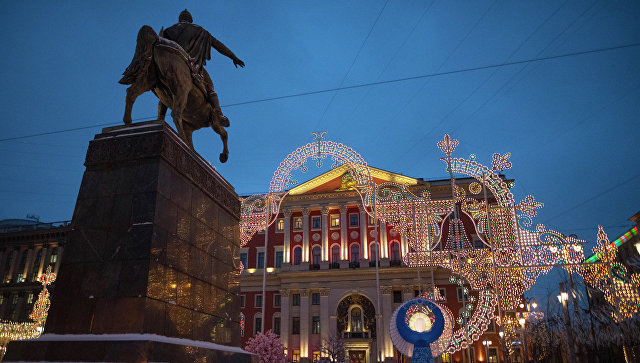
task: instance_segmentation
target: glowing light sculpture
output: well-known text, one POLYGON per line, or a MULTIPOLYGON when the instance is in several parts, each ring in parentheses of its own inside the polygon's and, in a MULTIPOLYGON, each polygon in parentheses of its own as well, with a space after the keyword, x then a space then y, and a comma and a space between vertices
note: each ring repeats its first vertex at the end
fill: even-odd
POLYGON ((8 343, 13 340, 36 339, 42 334, 50 306, 49 293, 47 287, 55 281, 56 275, 51 272, 51 266, 49 266, 44 274, 39 277, 39 281, 44 286, 35 303, 32 311, 30 315, 31 322, 20 323, 9 321, 0 321, 0 362, 5 355, 8 343))

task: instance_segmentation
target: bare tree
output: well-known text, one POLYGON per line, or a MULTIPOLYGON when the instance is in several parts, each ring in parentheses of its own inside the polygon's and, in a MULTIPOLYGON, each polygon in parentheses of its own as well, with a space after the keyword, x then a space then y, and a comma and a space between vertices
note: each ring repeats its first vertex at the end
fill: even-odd
POLYGON ((331 335, 327 339, 322 341, 322 344, 320 348, 321 353, 327 355, 330 363, 343 363, 348 361, 346 353, 346 349, 344 341, 342 338, 336 335, 331 335))

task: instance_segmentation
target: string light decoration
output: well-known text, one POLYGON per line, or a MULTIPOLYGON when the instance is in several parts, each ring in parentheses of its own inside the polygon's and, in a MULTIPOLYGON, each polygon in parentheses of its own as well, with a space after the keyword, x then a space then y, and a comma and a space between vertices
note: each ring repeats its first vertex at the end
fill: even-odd
MULTIPOLYGON (((309 159, 315 160, 316 167, 322 167, 323 161, 329 158, 333 161, 331 166, 332 170, 347 163, 349 167, 348 172, 355 190, 362 194, 371 193, 372 179, 367 164, 359 153, 343 144, 323 139, 326 131, 312 133, 315 140, 300 147, 291 153, 281 162, 276 170, 270 183, 270 191, 265 195, 253 195, 241 200, 241 211, 240 232, 241 246, 246 245, 255 233, 265 230, 266 224, 271 225, 275 220, 279 212, 281 202, 288 193, 286 189, 299 183, 293 178, 292 173, 297 170, 303 172, 308 171, 307 163, 309 159), (269 213, 267 213, 267 205, 269 205, 269 213), (267 216, 271 217, 267 224, 267 216)), ((371 205, 367 203, 366 208, 371 209, 371 205)))
POLYGON ((49 266, 44 274, 39 277, 39 281, 43 286, 43 288, 34 304, 32 312, 29 316, 32 321, 28 322, 20 323, 9 321, 0 321, 0 362, 5 354, 9 342, 15 340, 34 339, 39 337, 43 332, 50 305, 49 293, 47 287, 55 281, 56 277, 55 273, 51 273, 51 266, 49 266))
POLYGON ((245 316, 241 311, 240 316, 240 334, 242 338, 244 336, 245 324, 245 316))
POLYGON ((636 314, 640 313, 640 273, 629 274, 625 266, 617 262, 617 254, 618 246, 614 243, 610 243, 608 238, 602 227, 598 225, 597 244, 593 249, 594 255, 598 257, 598 262, 585 263, 581 268, 581 272, 585 281, 591 286, 603 292, 606 300, 613 306, 617 308, 612 311, 612 316, 616 322, 632 317, 636 314))

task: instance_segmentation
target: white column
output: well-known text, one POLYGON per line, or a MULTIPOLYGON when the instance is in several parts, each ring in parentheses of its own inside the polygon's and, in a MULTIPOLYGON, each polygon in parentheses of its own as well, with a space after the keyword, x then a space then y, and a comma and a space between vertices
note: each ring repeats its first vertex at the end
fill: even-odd
POLYGON ((360 213, 360 224, 361 246, 361 259, 368 259, 368 243, 367 232, 368 220, 367 215, 361 206, 360 213))
POLYGON ((39 267, 37 275, 38 275, 38 277, 44 273, 45 260, 48 253, 48 248, 47 246, 43 246, 42 249, 42 253, 39 267))
POLYGON ((302 258, 302 262, 309 263, 309 230, 310 232, 309 225, 309 209, 304 207, 303 211, 302 219, 303 237, 302 258))
POLYGON ((291 325, 289 314, 289 294, 291 290, 287 289, 280 290, 281 298, 281 330, 280 339, 285 349, 289 348, 288 347, 289 329, 290 323, 291 325))
POLYGON ((380 258, 388 258, 388 247, 386 222, 381 221, 380 224, 380 235, 381 247, 380 258))
POLYGON ((321 210, 321 230, 322 236, 321 257, 321 261, 328 261, 328 237, 329 239, 328 232, 328 220, 329 208, 325 205, 321 210))
POLYGON ((311 358, 309 355, 309 289, 301 289, 300 292, 300 358, 311 358))
POLYGON ((284 244, 283 259, 283 263, 290 263, 290 256, 291 252, 290 249, 291 225, 290 220, 291 214, 291 210, 286 209, 282 212, 284 212, 284 244))
POLYGON ((344 205, 340 207, 340 217, 341 239, 341 255, 340 260, 348 260, 348 251, 347 228, 348 223, 347 216, 347 207, 348 206, 344 205))
POLYGON ((320 327, 321 343, 327 341, 329 337, 329 304, 328 302, 330 289, 326 288, 322 288, 324 289, 320 289, 320 327))
POLYGON ((401 237, 401 256, 405 256, 408 252, 408 247, 407 238, 405 234, 402 234, 401 237))
POLYGON ((23 279, 28 282, 28 273, 31 269, 33 264, 33 260, 35 257, 35 249, 28 249, 28 253, 26 261, 25 266, 22 272, 23 274, 23 279))
POLYGON ((384 327, 384 336, 382 348, 382 351, 385 357, 393 357, 393 344, 390 337, 389 324, 390 319, 393 312, 391 303, 392 295, 392 286, 381 286, 382 312, 382 320, 384 327))

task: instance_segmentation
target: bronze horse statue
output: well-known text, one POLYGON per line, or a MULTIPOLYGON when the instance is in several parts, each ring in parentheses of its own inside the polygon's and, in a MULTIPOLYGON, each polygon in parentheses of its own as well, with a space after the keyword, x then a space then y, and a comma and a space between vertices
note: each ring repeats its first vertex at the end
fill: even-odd
POLYGON ((229 127, 228 120, 222 120, 207 100, 203 84, 198 79, 197 73, 194 69, 193 59, 176 43, 160 36, 149 26, 145 25, 138 31, 136 50, 132 61, 125 71, 119 83, 131 86, 126 89, 126 105, 123 120, 126 125, 131 125, 131 111, 136 98, 147 91, 151 91, 159 98, 158 113, 158 120, 164 120, 167 108, 171 108, 171 115, 179 136, 193 150, 192 132, 205 127, 210 127, 220 135, 223 145, 223 152, 218 156, 222 163, 227 162, 228 156, 227 141, 228 137, 225 127, 229 127))

